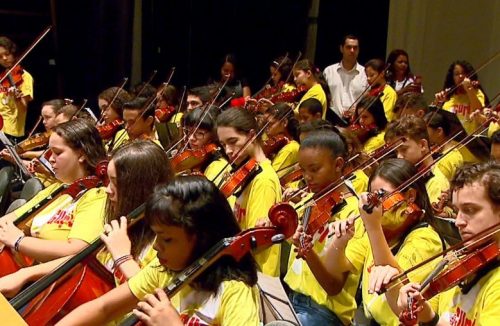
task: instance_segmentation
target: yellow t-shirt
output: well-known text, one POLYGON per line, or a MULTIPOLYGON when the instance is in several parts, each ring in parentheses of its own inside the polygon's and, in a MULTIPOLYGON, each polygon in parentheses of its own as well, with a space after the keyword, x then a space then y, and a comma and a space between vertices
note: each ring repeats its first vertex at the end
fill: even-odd
MULTIPOLYGON (((242 230, 246 230, 255 226, 258 220, 267 218, 269 210, 274 204, 280 202, 282 198, 282 194, 281 187, 278 176, 272 167, 270 161, 268 160, 259 163, 262 171, 254 177, 237 199, 234 208, 235 216, 242 230)), ((280 245, 273 245, 272 247, 260 251, 254 255, 257 262, 263 273, 275 277, 279 275, 280 268, 279 264, 280 258, 280 245)))
MULTIPOLYGON (((306 262, 302 259, 297 259, 295 251, 291 250, 288 271, 284 280, 293 291, 306 295, 319 304, 334 312, 336 316, 340 318, 345 325, 349 324, 353 318, 356 308, 355 295, 359 283, 360 273, 350 273, 343 288, 340 293, 334 296, 328 295, 318 282, 306 262)), ((358 203, 358 198, 351 196, 345 199, 346 205, 339 212, 332 216, 330 222, 337 220, 342 220, 352 216, 359 214, 358 203)), ((329 240, 324 241, 316 241, 312 249, 322 257, 329 240)))
MULTIPOLYGON (((444 103, 442 108, 448 111, 455 113, 462 124, 467 133, 467 134, 471 134, 474 130, 478 128, 479 126, 475 121, 468 118, 471 113, 469 98, 465 93, 451 95, 449 100, 444 103)), ((482 106, 484 106, 485 100, 484 93, 480 90, 476 88, 475 92, 478 99, 482 106)))
POLYGON ((219 185, 221 181, 221 180, 224 176, 226 171, 228 172, 231 170, 231 166, 228 164, 227 160, 221 157, 211 162, 205 169, 203 173, 208 180, 213 182, 215 185, 219 185), (224 168, 225 172, 220 173, 224 168))
POLYGON ((306 92, 297 105, 294 110, 297 115, 298 113, 298 109, 302 103, 306 100, 310 98, 315 98, 321 102, 322 106, 322 119, 325 119, 327 106, 327 98, 325 93, 321 85, 321 84, 318 83, 312 87, 306 92))
POLYGON ((362 193, 367 191, 368 187, 369 178, 363 170, 358 169, 353 172, 354 177, 355 178, 351 180, 352 185, 354 189, 358 195, 362 193))
POLYGON ((435 203, 439 202, 439 198, 442 192, 446 191, 450 188, 450 184, 448 180, 438 167, 435 165, 431 172, 435 175, 427 181, 425 185, 429 199, 431 203, 435 203))
POLYGON ((496 131, 500 130, 500 124, 497 122, 491 122, 489 125, 487 134, 489 139, 490 138, 491 138, 496 131))
POLYGON ((460 151, 454 148, 453 150, 446 152, 443 157, 439 161, 437 165, 439 169, 450 182, 459 167, 463 165, 464 161, 463 157, 460 151))
POLYGON ((500 301, 500 268, 497 267, 489 272, 478 281, 467 294, 462 294, 460 288, 455 287, 439 295, 439 315, 452 325, 496 325, 500 320, 500 310, 497 305, 500 301))
POLYGON ((183 112, 179 112, 174 114, 169 121, 169 123, 174 123, 178 126, 176 127, 181 127, 182 119, 184 114, 183 112))
MULTIPOLYGON (((116 287, 127 281, 124 276, 119 270, 113 270, 114 261, 111 254, 106 250, 108 249, 104 248, 97 253, 96 258, 108 271, 114 275, 116 287)), ((136 260, 140 267, 142 269, 155 259, 157 256, 157 251, 153 247, 153 241, 151 244, 147 245, 142 251, 139 255, 136 260)))
POLYGON ((294 164, 298 162, 298 153, 300 145, 296 140, 292 140, 280 150, 272 160, 272 167, 277 173, 280 178, 288 173, 294 164))
POLYGON ((385 131, 382 131, 376 135, 371 137, 364 143, 363 147, 363 151, 367 154, 369 154, 385 145, 385 141, 384 139, 385 135, 385 131))
MULTIPOLYGON (((115 150, 130 141, 129 135, 128 134, 125 129, 121 129, 123 130, 120 130, 115 134, 114 139, 112 150, 115 150)), ((163 149, 163 147, 160 141, 159 140, 158 134, 155 130, 154 138, 150 140, 159 146, 163 149)), ((109 152, 110 148, 109 147, 111 143, 112 142, 108 142, 105 146, 106 151, 109 152)))
MULTIPOLYGON (((60 195, 51 202, 34 217, 31 224, 31 236, 43 239, 54 240, 79 239, 89 243, 96 239, 102 232, 104 223, 104 216, 106 197, 105 188, 101 187, 91 189, 87 191, 75 202, 69 194, 60 195)), ((57 183, 44 189, 40 192, 32 199, 18 209, 14 211, 15 215, 19 216, 26 212, 51 193, 61 183, 57 183)))
POLYGON ((395 104, 397 100, 397 94, 396 92, 390 85, 386 84, 383 91, 383 94, 380 99, 383 104, 385 114, 388 122, 394 121, 395 117, 394 110, 395 104))
MULTIPOLYGON (((364 310, 367 317, 372 318, 381 325, 399 325, 399 318, 392 311, 386 300, 385 295, 376 295, 368 293, 370 271, 373 264, 373 255, 367 232, 359 240, 350 240, 346 248, 345 254, 358 273, 362 271, 362 294, 364 310)), ((404 270, 406 270, 422 261, 439 253, 442 251, 442 244, 438 234, 431 226, 416 229, 409 233, 404 240, 395 257, 400 267, 404 270)), ((426 277, 427 273, 422 273, 409 273, 409 279, 413 282, 420 282, 426 277)), ((428 265, 425 272, 430 272, 437 262, 428 265)), ((434 306, 437 308, 437 301, 434 306)))
MULTIPOLYGON (((6 134, 18 137, 24 136, 25 130, 25 125, 27 112, 27 108, 22 108, 15 99, 14 94, 0 87, 0 115, 2 116, 4 124, 1 130, 6 134)), ((33 78, 25 69, 22 75, 23 83, 18 87, 24 96, 30 96, 33 100, 33 78)))
MULTIPOLYGON (((203 324, 214 325, 239 325, 243 326, 250 325, 259 325, 259 300, 258 291, 255 287, 251 287, 240 281, 231 280, 222 282, 216 294, 211 293, 204 291, 197 291, 186 285, 180 292, 171 299, 172 304, 180 314, 181 318, 185 325, 199 325, 203 324)), ((174 275, 166 271, 161 267, 158 260, 154 260, 128 281, 128 285, 133 295, 141 301, 147 294, 154 293, 155 288, 164 288, 173 280, 174 275)))

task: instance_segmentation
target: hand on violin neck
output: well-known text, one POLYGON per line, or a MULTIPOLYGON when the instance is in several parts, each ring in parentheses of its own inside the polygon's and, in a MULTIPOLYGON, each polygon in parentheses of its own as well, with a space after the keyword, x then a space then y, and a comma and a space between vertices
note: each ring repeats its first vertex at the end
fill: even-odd
POLYGON ((334 247, 337 250, 344 250, 349 242, 353 237, 355 232, 354 220, 353 216, 345 220, 340 220, 330 223, 329 228, 329 232, 328 237, 333 238, 331 241, 330 246, 334 247))
POLYGON ((423 323, 431 321, 434 317, 435 313, 432 308, 427 301, 426 302, 421 293, 420 285, 416 283, 410 283, 405 285, 400 288, 398 298, 397 305, 403 315, 408 312, 409 304, 409 298, 411 298, 412 307, 413 311, 417 314, 417 321, 423 323))
POLYGON ((297 258, 301 258, 305 259, 310 251, 311 251, 313 246, 312 243, 312 236, 309 235, 304 232, 304 227, 301 225, 299 225, 291 239, 294 246, 295 246, 294 250, 297 254, 297 258))

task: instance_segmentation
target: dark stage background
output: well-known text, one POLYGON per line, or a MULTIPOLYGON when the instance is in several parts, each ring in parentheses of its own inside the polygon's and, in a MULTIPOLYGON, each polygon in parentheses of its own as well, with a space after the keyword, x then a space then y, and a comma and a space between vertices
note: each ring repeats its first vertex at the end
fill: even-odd
MULTIPOLYGON (((142 78, 146 80, 155 68, 158 72, 153 84, 158 84, 165 80, 171 67, 177 67, 172 83, 180 88, 184 85, 191 87, 202 85, 212 76, 217 77, 221 61, 226 53, 236 53, 242 75, 246 77, 254 91, 258 90, 267 79, 269 63, 276 57, 287 52, 294 59, 299 51, 305 52, 310 0, 269 0, 265 1, 237 0, 142 0, 142 62, 132 63, 132 33, 134 10, 134 0, 17 0, 13 2, 2 1, 0 5, 0 33, 15 40, 21 53, 46 26, 53 25, 52 30, 22 63, 23 67, 32 74, 35 80, 35 99, 30 105, 27 126, 28 131, 39 116, 41 102, 58 97, 73 98, 78 105, 86 97, 92 110, 96 111, 96 97, 100 91, 110 86, 119 85, 124 77, 130 76, 133 65, 142 65, 142 78)), ((320 5, 315 63, 321 69, 339 60, 340 56, 338 46, 344 34, 352 33, 360 36, 361 50, 359 61, 363 63, 374 57, 385 58, 389 0, 373 2, 355 1, 323 1, 320 5)))

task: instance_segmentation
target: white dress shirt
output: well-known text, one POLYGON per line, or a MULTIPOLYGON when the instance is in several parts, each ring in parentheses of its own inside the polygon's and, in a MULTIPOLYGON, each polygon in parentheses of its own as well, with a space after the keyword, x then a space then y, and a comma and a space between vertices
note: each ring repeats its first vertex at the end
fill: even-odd
POLYGON ((344 68, 341 62, 325 67, 324 75, 329 87, 331 94, 331 106, 338 114, 342 115, 362 93, 368 85, 366 76, 364 71, 364 67, 357 62, 353 69, 349 70, 344 68))

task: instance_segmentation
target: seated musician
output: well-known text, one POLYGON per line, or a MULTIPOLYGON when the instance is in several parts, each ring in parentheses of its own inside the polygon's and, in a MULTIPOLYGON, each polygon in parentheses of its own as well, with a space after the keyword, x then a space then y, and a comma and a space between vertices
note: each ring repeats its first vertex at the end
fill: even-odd
POLYGON ((80 306, 60 321, 57 325, 74 325, 78 324, 101 325, 118 318, 135 309, 134 313, 143 321, 150 325, 154 322, 166 325, 191 325, 204 323, 210 325, 259 325, 256 264, 251 255, 246 253, 238 263, 231 255, 218 260, 193 281, 180 290, 178 294, 169 299, 161 288, 167 286, 176 274, 181 273, 223 238, 236 235, 240 230, 227 201, 218 189, 204 177, 178 177, 169 183, 158 188, 147 203, 145 213, 146 223, 150 225, 156 236, 154 247, 158 253, 156 259, 128 281, 97 299, 80 306))
MULTIPOLYGON (((429 305, 422 295, 427 290, 421 288, 418 283, 410 283, 400 289, 398 301, 398 307, 399 311, 408 309, 408 297, 411 297, 416 306, 412 307, 417 318, 412 322, 430 326, 439 325, 495 325, 500 319, 500 311, 498 304, 500 297, 500 272, 497 248, 497 256, 489 262, 481 264, 479 269, 471 275, 461 281, 459 285, 439 294, 439 310, 429 305)), ((489 237, 478 242, 473 247, 479 248, 492 242, 498 246, 500 242, 498 227, 500 220, 499 194, 500 184, 500 165, 495 161, 464 166, 458 170, 452 182, 453 204, 458 210, 456 223, 465 246, 474 244, 477 240, 472 240, 478 233, 491 227, 496 226, 491 232, 489 237)), ((455 274, 459 281, 463 278, 459 274, 455 274)), ((457 264, 463 263, 459 258, 457 264)))
POLYGON ((31 214, 32 220, 19 221, 20 217, 26 216, 28 212, 48 196, 63 183, 70 185, 76 181, 96 174, 96 165, 105 158, 105 151, 96 128, 83 120, 74 120, 55 127, 49 139, 49 147, 52 151, 50 162, 54 169, 56 178, 60 181, 40 192, 32 199, 15 211, 4 216, 0 220, 0 242, 17 252, 41 262, 50 260, 74 254, 84 248, 102 232, 104 221, 104 208, 106 200, 105 189, 99 186, 87 190, 75 184, 77 192, 72 194, 66 193, 53 199, 50 203, 34 214, 31 214), (25 224, 28 229, 26 233, 17 227, 21 223, 25 224))
MULTIPOLYGON (((404 137, 405 141, 395 149, 398 158, 402 158, 415 165, 419 172, 435 163, 431 154, 429 138, 425 121, 423 119, 413 116, 407 116, 393 122, 388 125, 385 140, 390 143, 394 141, 399 137, 404 137)), ((427 192, 431 203, 437 202, 442 192, 449 189, 449 182, 438 167, 434 165, 425 177, 426 181, 425 183, 427 192)))
MULTIPOLYGON (((159 146, 147 141, 136 141, 124 145, 115 151, 108 166, 108 175, 110 182, 106 189, 108 195, 106 204, 105 217, 107 223, 104 227, 104 232, 101 236, 107 248, 98 253, 97 259, 113 273, 118 284, 122 283, 129 279, 156 257, 156 252, 152 247, 154 240, 154 233, 143 219, 137 223, 127 231, 127 220, 123 217, 140 205, 145 202, 157 184, 166 182, 173 176, 165 153, 159 146)), ((45 263, 23 268, 16 272, 0 279, 0 292, 7 297, 13 297, 26 282, 34 281, 49 273, 68 258, 64 257, 45 263)))

